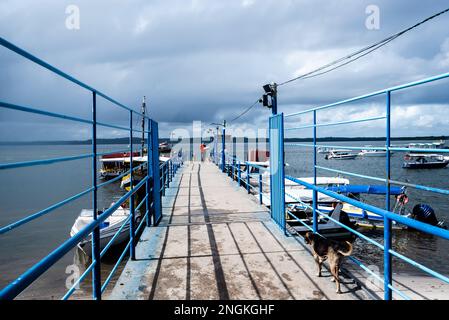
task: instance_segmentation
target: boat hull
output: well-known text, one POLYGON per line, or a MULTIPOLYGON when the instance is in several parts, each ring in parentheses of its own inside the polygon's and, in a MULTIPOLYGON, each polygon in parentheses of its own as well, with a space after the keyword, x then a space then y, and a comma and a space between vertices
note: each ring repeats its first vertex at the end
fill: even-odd
POLYGON ((402 167, 406 169, 438 169, 445 168, 449 163, 449 161, 442 161, 440 162, 430 162, 422 163, 404 162, 404 163, 402 167))

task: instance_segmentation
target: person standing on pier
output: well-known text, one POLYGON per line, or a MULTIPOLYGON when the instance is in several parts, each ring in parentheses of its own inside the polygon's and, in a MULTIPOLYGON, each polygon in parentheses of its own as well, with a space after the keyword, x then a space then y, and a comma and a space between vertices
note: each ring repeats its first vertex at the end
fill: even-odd
POLYGON ((200 146, 201 158, 201 162, 204 162, 206 149, 207 149, 205 144, 203 142, 200 146))

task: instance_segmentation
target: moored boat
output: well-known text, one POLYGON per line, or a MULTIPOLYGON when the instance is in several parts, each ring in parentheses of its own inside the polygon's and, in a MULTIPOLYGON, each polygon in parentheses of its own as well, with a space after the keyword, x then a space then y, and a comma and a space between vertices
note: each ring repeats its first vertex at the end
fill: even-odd
MULTIPOLYGON (((129 224, 128 222, 121 228, 126 219, 128 219, 130 212, 129 208, 124 204, 122 204, 100 225, 100 246, 101 250, 105 248, 118 231, 121 230, 110 246, 115 246, 121 244, 129 238, 129 224)), ((72 237, 93 221, 93 209, 82 209, 80 214, 71 228, 70 235, 72 237)), ((92 253, 91 238, 91 234, 90 233, 89 236, 83 239, 77 246, 90 257, 92 253)), ((135 213, 136 221, 140 220, 140 212, 138 209, 135 213)), ((116 203, 112 202, 111 207, 116 203)), ((103 212, 99 212, 100 215, 103 212)))
POLYGON ((449 159, 447 159, 443 156, 438 154, 406 154, 404 157, 404 162, 402 167, 406 169, 436 169, 445 168, 449 163, 449 159))
POLYGON ((359 155, 351 152, 347 150, 342 149, 340 150, 330 150, 328 154, 325 155, 325 159, 328 160, 332 159, 337 160, 350 160, 354 159, 359 155))
MULTIPOLYGON (((363 149, 359 154, 359 156, 368 157, 385 157, 387 153, 387 151, 383 150, 367 149, 363 149)), ((391 150, 390 152, 390 156, 392 154, 391 150)), ((372 147, 370 146, 364 146, 367 147, 372 147)))

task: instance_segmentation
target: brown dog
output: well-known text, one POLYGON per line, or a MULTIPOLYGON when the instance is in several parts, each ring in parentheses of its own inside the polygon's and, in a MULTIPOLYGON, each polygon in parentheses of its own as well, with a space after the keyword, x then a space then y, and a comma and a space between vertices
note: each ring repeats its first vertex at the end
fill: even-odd
POLYGON ((352 244, 346 240, 344 243, 327 239, 320 236, 311 232, 307 232, 304 237, 306 243, 311 245, 314 258, 318 266, 318 272, 317 276, 320 277, 321 275, 321 269, 323 262, 327 259, 329 259, 330 271, 333 276, 332 280, 336 282, 337 289, 336 292, 341 293, 340 287, 339 274, 339 270, 341 261, 343 256, 347 256, 351 255, 353 248, 352 244))

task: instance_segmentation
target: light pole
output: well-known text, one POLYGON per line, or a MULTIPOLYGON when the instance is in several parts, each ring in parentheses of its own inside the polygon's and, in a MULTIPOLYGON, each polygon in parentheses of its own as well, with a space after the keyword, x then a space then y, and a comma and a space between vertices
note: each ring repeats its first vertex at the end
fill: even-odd
MULTIPOLYGON (((222 148, 221 155, 222 167, 221 165, 222 172, 224 172, 226 171, 225 160, 225 144, 226 126, 226 120, 223 120, 223 124, 215 123, 211 123, 211 125, 216 125, 217 127, 217 134, 218 132, 218 126, 222 126, 223 127, 222 132, 222 148)), ((218 138, 218 135, 217 136, 218 138)))

